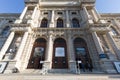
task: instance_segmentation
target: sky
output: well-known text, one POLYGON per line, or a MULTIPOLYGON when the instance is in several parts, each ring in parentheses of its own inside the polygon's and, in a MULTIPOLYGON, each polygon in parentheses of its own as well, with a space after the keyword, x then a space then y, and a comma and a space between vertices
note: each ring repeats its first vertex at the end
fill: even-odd
MULTIPOLYGON (((25 4, 24 5, 24 0, 0 0, 0 13, 21 13, 23 11, 25 4)), ((120 13, 120 0, 96 0, 96 5, 95 3, 96 8, 99 13, 120 13)))

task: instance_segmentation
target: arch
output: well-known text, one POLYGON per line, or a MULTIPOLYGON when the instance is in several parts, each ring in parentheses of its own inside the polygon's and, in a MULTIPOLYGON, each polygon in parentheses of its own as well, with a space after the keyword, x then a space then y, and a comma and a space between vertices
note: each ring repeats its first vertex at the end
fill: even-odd
POLYGON ((67 55, 67 50, 66 41, 62 38, 57 38, 54 40, 53 51, 53 55, 52 64, 52 68, 57 69, 61 69, 68 68, 68 64, 67 55))
POLYGON ((41 22, 41 23, 40 27, 43 28, 47 28, 48 24, 48 19, 44 18, 43 18, 41 22))
POLYGON ((46 45, 47 41, 43 38, 37 38, 34 43, 31 54, 29 61, 28 67, 26 68, 33 69, 42 69, 42 68, 43 63, 41 62, 45 60, 45 55, 46 45))
POLYGON ((75 18, 73 18, 72 21, 72 27, 75 28, 79 28, 80 27, 79 20, 75 18))
POLYGON ((81 61, 80 65, 79 63, 76 63, 78 68, 80 68, 80 70, 83 66, 81 65, 84 65, 84 69, 85 68, 87 68, 87 64, 91 64, 90 65, 92 69, 92 63, 89 53, 86 41, 82 38, 77 37, 77 39, 76 37, 73 41, 74 46, 75 56, 76 62, 81 61))
POLYGON ((64 23, 63 19, 59 18, 57 20, 57 26, 55 27, 59 28, 63 28, 64 27, 64 23))

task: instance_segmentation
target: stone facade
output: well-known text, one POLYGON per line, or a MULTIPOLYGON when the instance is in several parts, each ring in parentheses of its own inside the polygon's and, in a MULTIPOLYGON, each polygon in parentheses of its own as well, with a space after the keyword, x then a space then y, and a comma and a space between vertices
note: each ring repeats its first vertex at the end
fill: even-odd
POLYGON ((61 71, 62 72, 66 71, 70 73, 79 73, 83 68, 82 64, 87 64, 87 62, 92 65, 91 66, 94 72, 111 73, 117 73, 116 67, 114 63, 115 62, 120 62, 120 36, 119 38, 120 32, 120 17, 119 19, 120 14, 99 14, 95 8, 95 0, 40 0, 25 0, 25 7, 22 13, 20 14, 0 14, 0 49, 1 47, 0 54, 0 66, 1 73, 9 73, 16 72, 17 69, 20 73, 34 72, 32 71, 35 70, 40 70, 41 73, 57 72, 61 71), (37 48, 43 50, 43 54, 39 53, 41 52, 36 52, 37 48), (57 50, 58 49, 62 50, 62 51, 59 56, 57 50))

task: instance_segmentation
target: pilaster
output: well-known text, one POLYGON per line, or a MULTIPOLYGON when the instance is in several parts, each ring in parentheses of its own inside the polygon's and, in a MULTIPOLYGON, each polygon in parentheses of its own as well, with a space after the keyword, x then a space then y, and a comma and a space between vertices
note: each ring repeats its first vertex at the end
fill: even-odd
POLYGON ((68 52, 68 58, 69 64, 69 68, 71 72, 76 73, 77 67, 76 66, 75 55, 73 45, 73 41, 70 34, 68 36, 68 40, 67 44, 68 50, 67 48, 68 52))
POLYGON ((95 43, 97 50, 99 54, 100 56, 100 54, 104 54, 104 51, 102 47, 101 43, 99 39, 99 37, 98 37, 96 32, 92 32, 93 39, 95 43))
POLYGON ((37 11, 37 6, 36 8, 35 6, 34 11, 32 15, 32 19, 36 18, 35 17, 35 15, 37 11))
POLYGON ((93 21, 91 15, 89 14, 87 9, 86 6, 83 6, 83 9, 84 15, 83 15, 85 19, 83 20, 87 21, 87 19, 89 23, 93 23, 93 21))
POLYGON ((26 12, 28 8, 27 6, 26 6, 23 11, 20 17, 20 19, 23 19, 25 14, 26 14, 26 12))
POLYGON ((69 13, 67 9, 66 12, 66 20, 67 18, 66 26, 69 27, 70 27, 69 15, 69 13))
POLYGON ((107 34, 107 36, 111 44, 113 49, 114 49, 115 52, 117 57, 118 57, 119 60, 120 58, 120 51, 117 46, 117 45, 114 40, 109 31, 107 34))
POLYGON ((50 34, 48 38, 47 48, 46 53, 46 57, 44 65, 48 68, 46 69, 51 69, 52 67, 52 59, 53 47, 53 35, 50 34))
POLYGON ((28 32, 25 32, 22 40, 19 48, 16 55, 15 60, 17 61, 15 66, 19 69, 19 67, 21 64, 20 63, 20 59, 23 51, 26 44, 27 39, 28 35, 28 32))
POLYGON ((52 10, 52 14, 51 18, 50 27, 55 27, 54 24, 54 20, 55 12, 56 11, 52 10))
POLYGON ((2 48, 0 52, 0 59, 1 61, 3 57, 6 53, 6 52, 8 49, 14 37, 15 33, 16 32, 11 32, 5 43, 2 48))

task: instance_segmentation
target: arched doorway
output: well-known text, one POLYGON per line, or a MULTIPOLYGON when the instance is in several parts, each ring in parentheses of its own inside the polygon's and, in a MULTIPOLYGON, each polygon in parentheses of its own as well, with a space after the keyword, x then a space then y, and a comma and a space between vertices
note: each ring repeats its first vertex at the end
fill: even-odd
POLYGON ((89 53, 87 46, 87 45, 84 39, 80 38, 75 38, 74 40, 74 44, 75 56, 77 67, 77 68, 81 69, 85 69, 83 70, 87 69, 89 68, 87 67, 92 68, 92 63, 89 53))
POLYGON ((52 66, 52 68, 57 69, 63 69, 68 68, 68 63, 67 60, 68 62, 67 57, 67 50, 66 41, 65 40, 61 38, 57 38, 54 42, 53 53, 52 66))
POLYGON ((45 56, 46 44, 46 40, 42 38, 39 38, 35 40, 31 54, 29 61, 28 67, 26 68, 31 69, 42 69, 43 61, 45 60, 45 56))

